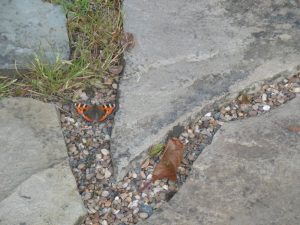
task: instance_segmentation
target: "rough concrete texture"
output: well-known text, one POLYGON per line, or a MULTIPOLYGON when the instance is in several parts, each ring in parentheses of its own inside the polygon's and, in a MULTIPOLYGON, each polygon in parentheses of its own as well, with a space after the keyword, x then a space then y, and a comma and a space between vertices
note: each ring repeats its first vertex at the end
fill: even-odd
POLYGON ((68 59, 69 55, 69 42, 66 25, 66 17, 61 6, 51 4, 41 0, 24 0, 20 1, 16 0, 1 0, 0 5, 0 71, 9 73, 13 73, 16 62, 18 69, 26 69, 33 60, 35 54, 39 55, 51 63, 53 63, 58 54, 64 59, 68 59))
POLYGON ((300 133, 292 132, 286 128, 290 125, 300 124, 300 97, 263 116, 245 120, 226 123, 216 134, 211 145, 207 147, 195 162, 190 176, 185 184, 176 195, 148 220, 138 223, 142 225, 215 225, 263 225, 267 224, 278 225, 292 225, 299 224, 300 216, 300 133))
POLYGON ((61 131, 56 109, 53 105, 40 102, 36 100, 23 98, 5 98, 0 101, 0 180, 0 225, 15 224, 75 224, 84 216, 86 212, 77 189, 75 180, 67 162, 67 152, 63 136, 61 131))
POLYGON ((125 54, 126 64, 125 72, 120 84, 120 90, 119 109, 116 115, 112 138, 111 149, 115 175, 118 179, 122 178, 128 169, 129 162, 139 162, 141 155, 150 145, 160 141, 173 126, 195 116, 205 106, 225 96, 232 97, 239 91, 255 83, 279 74, 292 74, 300 64, 300 44, 298 40, 300 35, 300 2, 289 0, 266 1, 204 0, 167 0, 163 1, 157 0, 150 1, 144 0, 124 0, 125 30, 134 34, 136 44, 132 51, 125 54))

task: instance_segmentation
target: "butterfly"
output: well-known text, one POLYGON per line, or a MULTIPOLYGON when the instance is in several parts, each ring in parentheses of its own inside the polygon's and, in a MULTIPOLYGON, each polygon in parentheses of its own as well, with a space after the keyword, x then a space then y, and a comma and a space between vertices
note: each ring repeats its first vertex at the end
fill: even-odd
POLYGON ((116 105, 114 104, 106 104, 98 106, 96 105, 90 105, 79 103, 75 103, 74 105, 77 112, 86 120, 90 122, 94 122, 95 121, 99 122, 103 122, 107 117, 113 113, 116 107, 116 105))

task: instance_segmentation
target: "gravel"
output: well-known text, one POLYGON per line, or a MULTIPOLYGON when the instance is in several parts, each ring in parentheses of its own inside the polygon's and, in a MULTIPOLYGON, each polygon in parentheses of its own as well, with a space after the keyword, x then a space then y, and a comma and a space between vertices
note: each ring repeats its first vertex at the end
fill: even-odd
MULTIPOLYGON (((300 75, 298 74, 276 83, 276 82, 263 84, 258 92, 239 96, 227 104, 206 112, 202 117, 194 121, 187 126, 180 136, 183 143, 186 143, 184 158, 181 165, 178 170, 177 178, 176 182, 167 181, 166 179, 158 180, 151 184, 152 173, 155 166, 159 161, 159 157, 147 159, 140 165, 138 165, 127 174, 121 182, 116 182, 112 175, 113 167, 112 169, 111 158, 109 149, 110 145, 110 137, 112 126, 112 117, 101 124, 92 124, 85 121, 80 117, 70 105, 63 106, 63 109, 70 109, 69 113, 65 110, 61 112, 61 121, 63 133, 67 144, 70 164, 71 168, 76 180, 79 192, 88 210, 88 214, 82 225, 89 225, 100 224, 104 225, 117 224, 134 224, 151 216, 164 202, 169 200, 174 196, 189 174, 193 163, 201 153, 205 147, 211 143, 214 135, 217 131, 225 122, 247 118, 264 114, 290 100, 300 93, 300 75)), ((97 104, 111 102, 115 102, 116 91, 114 88, 117 81, 111 77, 105 80, 109 88, 104 88, 101 92, 96 90, 91 102, 97 104)), ((80 94, 83 100, 87 98, 83 90, 80 94)))

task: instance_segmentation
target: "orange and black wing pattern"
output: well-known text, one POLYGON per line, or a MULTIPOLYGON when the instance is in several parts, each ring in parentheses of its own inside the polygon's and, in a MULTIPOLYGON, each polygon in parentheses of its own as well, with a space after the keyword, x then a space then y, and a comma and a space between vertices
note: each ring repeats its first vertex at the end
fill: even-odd
POLYGON ((100 118, 98 122, 100 122, 104 121, 107 117, 113 113, 116 107, 116 105, 114 104, 105 104, 97 107, 99 107, 99 110, 101 110, 105 112, 105 114, 100 118))
POLYGON ((81 103, 75 103, 75 108, 78 114, 79 114, 86 120, 90 122, 92 122, 98 120, 97 122, 103 122, 107 117, 113 113, 116 107, 116 105, 114 104, 106 104, 99 106, 89 105, 81 103), (93 117, 94 114, 103 115, 98 119, 96 119, 94 115, 93 117))

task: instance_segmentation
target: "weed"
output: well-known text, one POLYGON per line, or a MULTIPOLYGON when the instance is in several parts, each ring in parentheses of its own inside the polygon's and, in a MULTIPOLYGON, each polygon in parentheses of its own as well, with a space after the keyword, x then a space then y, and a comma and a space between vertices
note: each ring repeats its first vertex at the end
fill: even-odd
POLYGON ((10 91, 10 87, 18 80, 16 79, 11 79, 7 77, 0 76, 0 97, 2 97, 8 95, 10 91))
POLYGON ((47 0, 48 2, 62 5, 67 15, 67 21, 71 50, 70 60, 67 61, 57 57, 54 64, 50 64, 44 61, 41 56, 36 56, 30 67, 30 72, 24 74, 20 74, 23 85, 29 88, 31 92, 46 96, 55 96, 65 98, 78 89, 82 89, 88 85, 94 85, 95 79, 99 80, 109 73, 109 68, 120 64, 120 60, 124 49, 121 44, 122 28, 122 16, 120 10, 120 0, 47 0))
POLYGON ((51 64, 42 61, 41 57, 35 56, 33 63, 30 67, 30 71, 22 75, 23 81, 31 86, 32 90, 47 96, 61 96, 67 90, 74 87, 79 84, 78 82, 88 76, 87 69, 89 65, 87 64, 84 68, 80 65, 74 64, 70 61, 66 61, 57 56, 55 62, 51 64))

